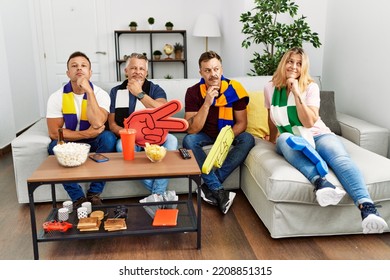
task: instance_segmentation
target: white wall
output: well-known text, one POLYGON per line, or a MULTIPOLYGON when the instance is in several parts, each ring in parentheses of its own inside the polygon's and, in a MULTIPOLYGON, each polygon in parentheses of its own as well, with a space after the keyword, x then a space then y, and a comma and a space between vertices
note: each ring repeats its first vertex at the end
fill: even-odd
POLYGON ((15 137, 16 133, 36 121, 40 116, 40 102, 41 98, 37 89, 38 88, 35 67, 36 63, 33 45, 32 30, 33 27, 30 20, 30 1, 24 0, 2 0, 0 3, 0 19, 2 26, 2 32, 0 32, 0 54, 2 57, 0 69, 1 73, 1 108, 6 107, 0 111, 1 127, 0 148, 4 147, 15 137))
POLYGON ((0 123, 0 148, 4 147, 15 137, 14 116, 13 107, 9 105, 12 104, 12 100, 10 94, 8 94, 10 91, 10 85, 8 71, 8 62, 6 54, 4 38, 3 27, 2 21, 0 19, 0 75, 1 79, 0 86, 0 100, 1 98, 0 107, 1 116, 0 123))
POLYGON ((390 113, 389 106, 390 102, 389 73, 390 58, 389 54, 390 46, 390 18, 388 14, 390 7, 390 2, 386 0, 366 1, 346 0, 342 1, 328 0, 328 11, 326 36, 327 40, 324 49, 323 88, 336 91, 336 106, 339 111, 364 119, 378 125, 390 129, 390 113))

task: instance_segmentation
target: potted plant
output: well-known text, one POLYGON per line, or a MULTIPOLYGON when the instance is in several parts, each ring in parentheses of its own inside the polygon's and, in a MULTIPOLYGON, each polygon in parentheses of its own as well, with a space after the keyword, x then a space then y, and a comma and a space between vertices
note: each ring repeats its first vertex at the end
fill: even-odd
POLYGON ((137 30, 137 26, 138 26, 136 22, 135 21, 131 21, 129 24, 130 30, 133 31, 137 30))
POLYGON ((154 22, 155 24, 155 19, 153 17, 149 17, 147 21, 148 21, 149 27, 151 31, 153 28, 154 22))
POLYGON ((153 53, 154 59, 156 60, 160 60, 162 53, 160 50, 155 50, 153 53))
POLYGON ((169 74, 168 74, 163 77, 166 79, 173 79, 173 76, 169 74))
POLYGON ((182 59, 183 46, 180 42, 176 42, 174 45, 175 60, 176 59, 182 59))
POLYGON ((167 21, 165 25, 166 29, 167 30, 172 30, 174 25, 173 24, 172 22, 168 21, 168 23, 167 21))
POLYGON ((282 56, 287 50, 293 47, 302 47, 303 42, 309 42, 316 48, 321 46, 317 32, 312 32, 309 26, 305 21, 306 17, 302 15, 301 17, 297 18, 298 5, 291 0, 254 0, 255 4, 254 13, 249 11, 240 15, 240 20, 243 24, 242 33, 246 35, 246 39, 242 43, 243 47, 248 48, 252 43, 257 44, 262 44, 264 47, 262 54, 255 52, 252 60, 250 60, 254 67, 249 75, 273 75, 282 56), (278 15, 289 15, 293 21, 289 25, 286 20, 279 22, 278 15))

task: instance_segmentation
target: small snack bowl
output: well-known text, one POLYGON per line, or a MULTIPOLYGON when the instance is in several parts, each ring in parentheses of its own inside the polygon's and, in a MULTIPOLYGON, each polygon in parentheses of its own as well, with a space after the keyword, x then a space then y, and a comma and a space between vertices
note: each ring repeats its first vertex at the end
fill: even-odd
POLYGON ((145 152, 150 161, 155 162, 161 162, 165 156, 166 154, 166 149, 165 147, 154 144, 145 143, 145 152))
POLYGON ((79 143, 69 142, 64 144, 56 145, 53 149, 53 151, 59 164, 65 167, 74 167, 79 166, 85 163, 89 154, 91 146, 85 143, 79 143))

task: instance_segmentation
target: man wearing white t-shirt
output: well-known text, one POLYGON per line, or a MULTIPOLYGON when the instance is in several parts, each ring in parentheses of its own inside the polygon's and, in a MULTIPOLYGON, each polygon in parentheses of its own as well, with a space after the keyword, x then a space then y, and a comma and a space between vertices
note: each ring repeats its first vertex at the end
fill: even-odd
MULTIPOLYGON (((90 59, 83 52, 76 52, 71 54, 67 62, 67 69, 66 73, 70 81, 50 96, 47 105, 47 112, 46 116, 49 135, 52 140, 48 148, 49 154, 53 155, 53 149, 57 144, 59 128, 63 128, 63 137, 66 142, 74 142, 87 143, 91 145, 91 152, 99 152, 103 153, 115 151, 116 136, 111 131, 105 130, 105 123, 109 115, 110 98, 107 92, 93 84, 89 81, 92 74, 90 59)), ((95 205, 101 205, 100 195, 104 188, 105 182, 92 182, 86 196, 78 183, 68 183, 63 185, 68 194, 72 200, 75 208, 79 206, 84 202, 89 201, 95 205)))

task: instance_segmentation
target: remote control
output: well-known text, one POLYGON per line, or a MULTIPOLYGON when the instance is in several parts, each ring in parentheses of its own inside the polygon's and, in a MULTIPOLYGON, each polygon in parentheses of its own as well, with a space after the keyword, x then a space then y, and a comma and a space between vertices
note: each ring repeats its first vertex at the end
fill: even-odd
POLYGON ((179 150, 180 154, 183 159, 190 159, 191 157, 191 156, 188 151, 187 149, 183 148, 179 148, 179 150))

